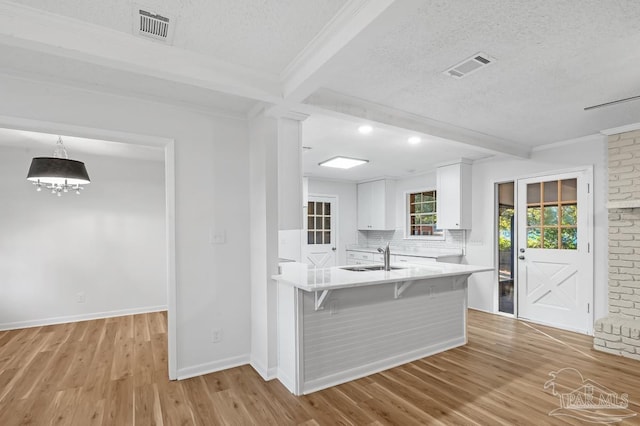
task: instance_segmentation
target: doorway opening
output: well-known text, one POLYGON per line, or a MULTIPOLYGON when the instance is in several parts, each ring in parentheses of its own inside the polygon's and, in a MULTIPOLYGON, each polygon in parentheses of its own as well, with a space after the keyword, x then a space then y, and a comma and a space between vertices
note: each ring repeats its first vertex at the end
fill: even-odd
MULTIPOLYGON (((164 254, 165 262, 164 281, 167 293, 167 358, 169 379, 173 380, 177 379, 177 324, 176 317, 177 305, 176 301, 175 250, 175 166, 174 139, 95 128, 84 127, 65 123, 56 123, 5 116, 0 116, 0 128, 8 129, 19 132, 33 132, 57 135, 66 135, 65 142, 73 138, 81 138, 93 140, 99 142, 97 148, 104 149, 107 143, 116 150, 131 150, 139 153, 153 149, 160 149, 164 165, 164 213, 165 241, 164 254)), ((84 295, 77 295, 76 303, 83 303, 84 295)), ((122 230, 115 230, 110 235, 116 235, 122 230)), ((107 225, 112 222, 108 221, 100 224, 107 225)))

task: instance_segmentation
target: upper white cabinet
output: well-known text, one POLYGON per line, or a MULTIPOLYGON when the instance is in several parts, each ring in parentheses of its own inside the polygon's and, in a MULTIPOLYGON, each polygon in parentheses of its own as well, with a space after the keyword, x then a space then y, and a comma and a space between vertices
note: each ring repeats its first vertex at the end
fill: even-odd
POLYGON ((389 180, 379 180, 370 182, 359 184, 357 190, 358 201, 357 206, 358 230, 391 230, 395 229, 395 185, 393 181, 389 180))
POLYGON ((472 222, 471 207, 471 164, 463 162, 442 166, 437 168, 437 227, 440 229, 471 229, 472 222))

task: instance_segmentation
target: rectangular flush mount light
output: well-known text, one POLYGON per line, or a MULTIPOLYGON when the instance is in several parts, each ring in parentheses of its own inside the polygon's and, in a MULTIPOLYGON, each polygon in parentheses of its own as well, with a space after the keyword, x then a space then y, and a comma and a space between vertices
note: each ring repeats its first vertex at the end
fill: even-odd
POLYGON ((345 157, 338 156, 330 159, 323 162, 319 163, 320 166, 331 167, 335 168, 348 169, 363 164, 368 163, 368 160, 357 159, 345 157))

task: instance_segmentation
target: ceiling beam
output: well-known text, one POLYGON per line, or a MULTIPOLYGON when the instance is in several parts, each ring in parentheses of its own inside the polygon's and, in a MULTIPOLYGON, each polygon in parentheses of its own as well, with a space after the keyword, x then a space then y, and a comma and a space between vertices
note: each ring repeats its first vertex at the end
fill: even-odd
POLYGON ((493 136, 485 134, 393 108, 334 92, 323 88, 310 96, 306 102, 307 108, 297 107, 301 111, 307 113, 318 113, 330 111, 343 117, 357 118, 418 132, 462 143, 492 154, 499 154, 528 159, 531 153, 531 148, 493 136))
POLYGON ((349 0, 340 10, 282 72, 280 77, 282 85, 283 97, 289 102, 301 102, 320 87, 319 72, 321 68, 387 9, 396 0, 349 0))
POLYGON ((171 81, 193 85, 232 95, 269 102, 281 102, 281 93, 280 82, 277 75, 266 75, 245 67, 228 63, 117 31, 13 3, 0 2, 0 43, 13 46, 83 61, 103 66, 156 77, 171 81))

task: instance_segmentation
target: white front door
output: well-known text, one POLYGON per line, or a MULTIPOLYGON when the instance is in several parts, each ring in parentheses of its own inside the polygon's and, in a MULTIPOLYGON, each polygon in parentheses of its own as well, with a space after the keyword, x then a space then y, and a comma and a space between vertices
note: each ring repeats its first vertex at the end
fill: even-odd
POLYGON ((588 229, 592 225, 589 188, 589 175, 586 171, 518 180, 518 221, 517 262, 518 317, 560 328, 591 334, 593 322, 593 268, 588 229))
POLYGON ((336 222, 336 197, 331 197, 309 196, 307 211, 306 234, 307 234, 306 243, 304 247, 304 262, 316 267, 327 267, 336 266, 337 231, 335 226, 336 222))

